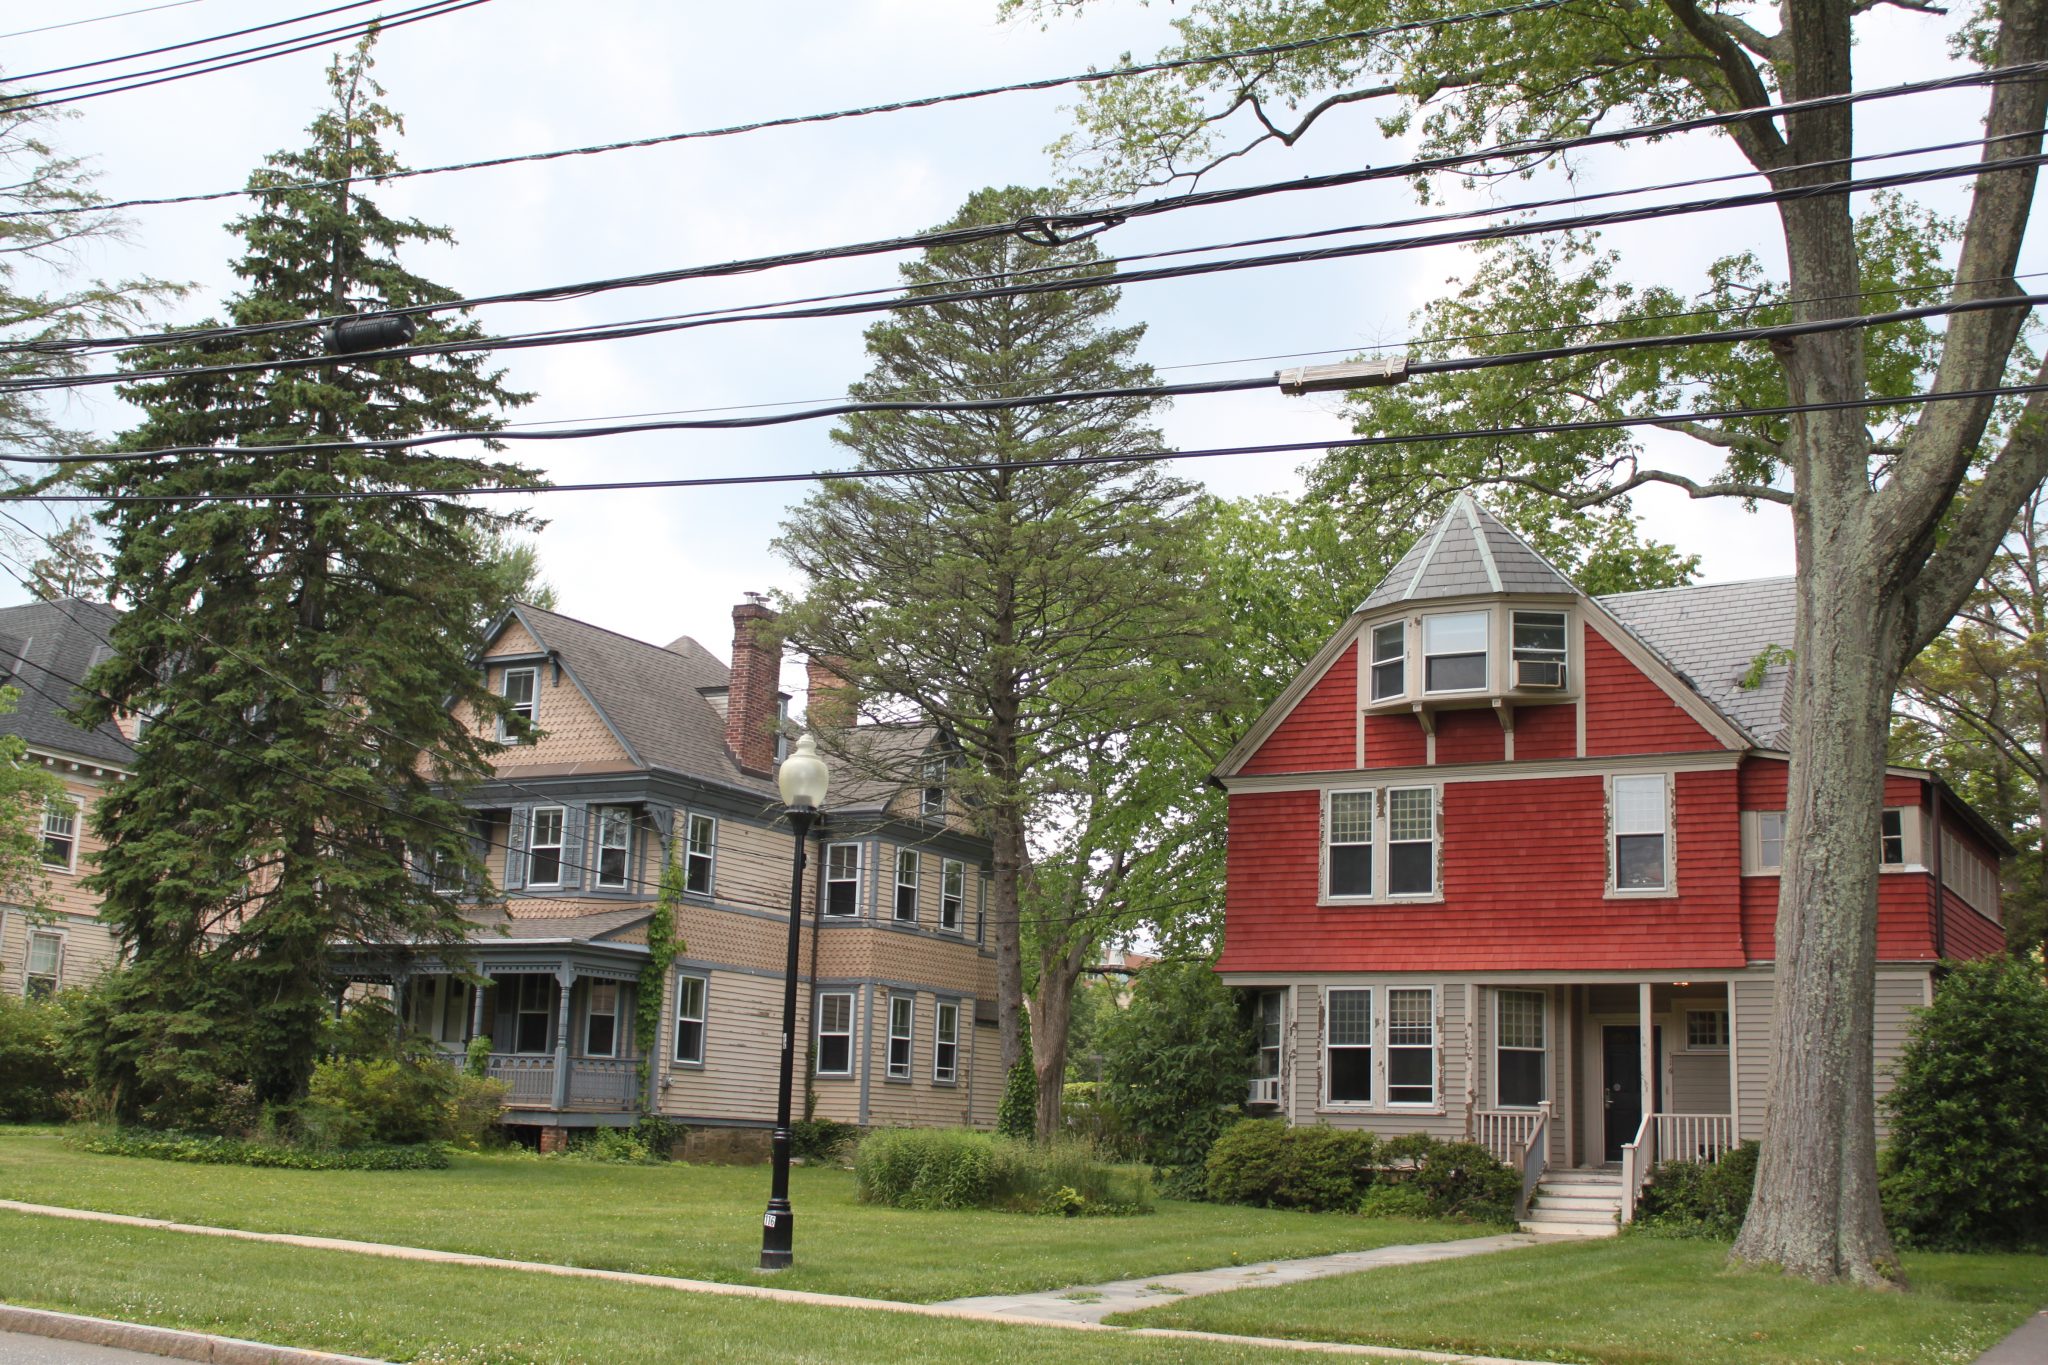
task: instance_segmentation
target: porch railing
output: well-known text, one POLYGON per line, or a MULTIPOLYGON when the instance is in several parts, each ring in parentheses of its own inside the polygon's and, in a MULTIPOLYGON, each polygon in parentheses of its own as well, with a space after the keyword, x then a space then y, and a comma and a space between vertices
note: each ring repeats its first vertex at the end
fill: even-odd
POLYGON ((1534 1115, 1526 1137, 1512 1146, 1510 1163, 1521 1175, 1521 1189, 1515 1212, 1518 1220, 1526 1216, 1531 1198, 1540 1182, 1547 1163, 1549 1114, 1547 1107, 1534 1115))
POLYGON ((1632 1222, 1642 1189, 1651 1171, 1657 1163, 1658 1135, 1657 1114, 1647 1114, 1643 1118, 1634 1141, 1623 1146, 1620 1222, 1625 1225, 1632 1222))
POLYGON ((493 1054, 489 1056, 488 1073, 491 1078, 505 1082, 509 1088, 506 1104, 519 1107, 552 1107, 554 1094, 555 1058, 550 1055, 493 1054))
POLYGON ((631 1060, 617 1059, 577 1058, 570 1061, 568 1102, 572 1108, 625 1109, 633 1107, 638 1095, 637 1063, 631 1060))
POLYGON ((1546 1109, 1506 1111, 1478 1110, 1473 1113, 1473 1140, 1484 1147, 1498 1159, 1513 1165, 1516 1147, 1529 1145, 1532 1133, 1538 1128, 1546 1126, 1546 1109))
POLYGON ((1662 1162, 1682 1161, 1715 1162, 1734 1145, 1732 1116, 1716 1114, 1656 1114, 1656 1150, 1662 1162))

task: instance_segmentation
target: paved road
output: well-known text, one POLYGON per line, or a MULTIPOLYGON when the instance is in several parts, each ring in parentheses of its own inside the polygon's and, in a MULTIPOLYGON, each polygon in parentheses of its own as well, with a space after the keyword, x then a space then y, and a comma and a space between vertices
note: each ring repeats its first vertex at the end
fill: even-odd
POLYGON ((0 1365, 155 1365, 166 1357, 98 1346, 67 1342, 45 1337, 0 1331, 0 1365))

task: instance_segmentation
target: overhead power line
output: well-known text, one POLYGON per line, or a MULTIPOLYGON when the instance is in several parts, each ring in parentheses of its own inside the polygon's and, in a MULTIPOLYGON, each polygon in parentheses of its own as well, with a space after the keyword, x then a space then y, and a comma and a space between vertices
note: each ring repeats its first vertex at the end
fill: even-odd
MULTIPOLYGON (((1212 54, 1164 60, 812 114, 774 117, 753 122, 540 152, 516 154, 393 172, 377 179, 386 181, 601 154, 698 140, 728 137, 778 128, 847 120, 934 107, 1002 95, 1102 82, 1125 77, 1275 55, 1552 9, 1567 0, 1531 0, 1521 3, 1212 54)), ((221 200, 248 195, 333 187, 350 181, 324 178, 271 186, 112 201, 97 207, 113 210, 221 200)))
MULTIPOLYGON (((349 0, 342 5, 290 18, 113 57, 101 58, 37 71, 14 73, 7 77, 10 83, 23 83, 49 76, 125 62, 225 41, 250 34, 293 25, 352 9, 362 8, 383 0, 349 0)), ((107 78, 118 80, 149 73, 131 73, 127 76, 107 78)), ((50 93, 46 91, 29 92, 29 97, 50 93)), ((302 34, 302 38, 314 35, 302 34)))
MULTIPOLYGON (((235 60, 197 59, 156 70, 171 72, 140 81, 118 76, 107 78, 108 82, 124 81, 128 83, 87 82, 28 94, 6 105, 6 112, 16 114, 169 83, 267 61, 316 48, 328 47, 362 37, 373 30, 381 32, 440 17, 489 2, 485 0, 433 0, 427 4, 348 26, 308 40, 289 39, 241 50, 255 55, 239 55, 235 60), (75 94, 56 93, 93 85, 102 86, 75 94), (39 95, 56 94, 55 98, 39 99, 39 95)), ((13 216, 48 216, 49 210, 23 212, 13 216)))
POLYGON ((866 468, 684 478, 548 484, 536 487, 479 486, 459 489, 394 488, 335 490, 265 490, 260 492, 113 495, 26 493, 0 494, 0 503, 81 504, 260 502, 348 502, 402 499, 699 488, 923 477, 1116 464, 1133 465, 1187 459, 1373 447, 1532 436, 1797 415, 1807 413, 1919 406, 1942 402, 2005 398, 2048 392, 2048 382, 1982 388, 1775 405, 1478 428, 1457 429, 1175 451, 1167 450, 880 469, 866 468))
MULTIPOLYGON (((723 310, 672 321, 566 329, 522 336, 487 337, 355 353, 346 363, 425 356, 492 352, 633 338, 735 323, 825 318, 917 309, 989 299, 1080 290, 1393 253, 1433 246, 1499 240, 1846 194, 2038 166, 2048 161, 2048 153, 1785 187, 1710 198, 1334 246, 1122 272, 1082 274, 1089 266, 1072 266, 1062 276, 964 290, 912 291, 885 299, 749 312, 723 310)), ((63 389, 163 379, 290 371, 334 365, 335 356, 316 355, 212 365, 31 377, 0 382, 0 392, 63 389)))
POLYGON ((0 40, 65 29, 200 3, 200 0, 167 0, 167 2, 135 9, 0 34, 0 40))
MULTIPOLYGON (((74 465, 128 463, 187 456, 270 456, 344 451, 367 452, 408 449, 469 441, 551 442, 660 432, 752 429, 870 413, 960 414, 1084 402, 1209 395, 1280 387, 1287 372, 1266 376, 962 399, 853 401, 787 412, 734 417, 667 420, 602 427, 575 427, 529 430, 452 430, 381 439, 281 443, 273 445, 194 445, 80 455, 0 454, 3 463, 74 465)), ((1639 350, 1756 342, 1871 328, 1965 313, 2030 307, 2048 303, 2048 292, 1962 300, 1831 319, 1758 325, 1713 331, 1628 337, 1504 353, 1398 362, 1404 375, 1448 374, 1639 350)), ((1348 387, 1365 387, 1371 380, 1362 380, 1348 387)))

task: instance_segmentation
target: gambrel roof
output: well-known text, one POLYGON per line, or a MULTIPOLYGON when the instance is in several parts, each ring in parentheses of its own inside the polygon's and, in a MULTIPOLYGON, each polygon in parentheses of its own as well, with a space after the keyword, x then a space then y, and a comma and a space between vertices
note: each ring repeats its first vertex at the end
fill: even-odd
POLYGON ((1450 511, 1421 536, 1358 609, 1367 613, 1398 602, 1491 593, 1576 595, 1578 590, 1537 552, 1467 494, 1459 494, 1450 511))

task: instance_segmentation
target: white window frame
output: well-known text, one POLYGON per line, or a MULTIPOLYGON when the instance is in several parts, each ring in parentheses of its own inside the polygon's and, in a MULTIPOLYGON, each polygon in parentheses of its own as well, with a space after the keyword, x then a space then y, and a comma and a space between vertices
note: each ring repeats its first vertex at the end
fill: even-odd
POLYGON ((899 848, 897 852, 892 903, 892 920, 896 923, 915 925, 918 921, 918 901, 921 888, 921 859, 917 849, 899 848), (905 892, 908 892, 908 915, 905 914, 905 892), (910 880, 905 881, 906 863, 910 880))
POLYGON ((1676 895, 1675 810, 1675 784, 1671 772, 1631 773, 1609 774, 1606 780, 1607 893, 1608 898, 1668 898, 1676 895), (1620 840, 1624 837, 1650 837, 1653 833, 1662 839, 1662 880, 1656 887, 1623 887, 1620 883, 1620 840), (1617 785, 1651 781, 1661 783, 1660 809, 1662 824, 1659 830, 1622 830, 1617 785))
POLYGON ((1540 1109, 1551 1099, 1551 1069, 1548 1047, 1550 1037, 1549 992, 1541 987, 1503 988, 1494 990, 1494 1024, 1493 1103, 1495 1108, 1502 1110, 1531 1111, 1540 1109), (1539 1097, 1534 1104, 1510 1104, 1502 1097, 1500 1083, 1503 1072, 1499 1062, 1499 1054, 1505 1051, 1523 1053, 1534 1052, 1539 1055, 1539 1097), (1537 1019, 1541 1042, 1534 1048, 1519 1044, 1511 1045, 1505 1042, 1504 1006, 1509 995, 1533 995, 1538 1001, 1537 1019))
POLYGON ((1385 790, 1385 813, 1383 842, 1386 849, 1384 879, 1385 899, 1389 901, 1427 901, 1441 899, 1440 857, 1441 841, 1440 797, 1438 788, 1431 786, 1388 786, 1385 790), (1425 890, 1396 892, 1393 888, 1393 851, 1396 844, 1410 845, 1423 841, 1394 839, 1394 807, 1396 794, 1419 793, 1423 796, 1430 824, 1428 847, 1429 886, 1425 890))
POLYGON ((915 996, 907 993, 893 991, 888 998, 889 1011, 888 1016, 885 1079, 906 1082, 912 1079, 914 1064, 914 1034, 915 996))
POLYGON ((589 818, 595 829, 596 866, 592 870, 594 888, 608 890, 629 889, 633 883, 634 825, 632 806, 611 804, 591 806, 589 818), (619 874, 616 880, 608 880, 605 869, 605 854, 612 851, 620 853, 619 874), (612 832, 607 826, 615 822, 622 831, 623 841, 615 844, 607 841, 612 832))
POLYGON ((684 889, 686 894, 709 896, 715 893, 716 855, 718 822, 714 817, 699 813, 687 813, 684 822, 684 889), (697 872, 702 868, 701 886, 697 885, 697 872), (698 837, 701 828, 704 835, 702 839, 698 837))
POLYGON ((433 894, 447 896, 458 896, 466 890, 462 867, 455 855, 443 849, 437 847, 426 852, 425 859, 427 867, 429 889, 433 894))
POLYGON ((1371 987, 1332 987, 1324 987, 1320 1046, 1322 1051, 1322 1106, 1334 1110, 1364 1110, 1374 1108, 1381 1091, 1376 1040, 1379 1017, 1375 989, 1371 987), (1332 1093, 1334 1070, 1331 1054, 1340 1048, 1346 1051, 1363 1051, 1365 1055, 1366 1096, 1362 1099, 1336 1099, 1332 1093), (1364 1042, 1337 1044, 1332 1041, 1335 997, 1341 994, 1354 994, 1364 997, 1366 1013, 1364 1042))
POLYGON ((815 997, 813 1030, 816 1043, 816 1059, 813 1074, 820 1077, 845 1078, 854 1075, 854 1055, 853 1036, 856 993, 849 991, 835 990, 819 992, 815 997), (846 1063, 842 1069, 827 1070, 825 1066, 825 1040, 829 1038, 844 1038, 846 1063), (845 1024, 843 1029, 826 1030, 827 1001, 844 1001, 845 1024))
POLYGON ((28 931, 23 966, 22 994, 26 999, 43 999, 55 994, 61 986, 65 943, 65 935, 43 929, 32 928, 28 931), (36 950, 39 944, 50 944, 50 969, 46 972, 35 971, 36 950), (39 981, 48 981, 47 987, 37 987, 39 981))
POLYGON ((825 917, 844 919, 859 917, 861 908, 860 888, 863 858, 863 845, 856 841, 843 841, 826 844, 823 874, 825 902, 822 912, 825 917), (834 876, 834 854, 841 850, 852 850, 851 876, 834 876), (851 886, 850 905, 846 910, 834 910, 833 905, 833 888, 840 885, 851 886))
POLYGON ((83 802, 76 796, 66 794, 50 799, 45 805, 39 842, 39 863, 46 869, 75 873, 80 840, 80 826, 83 809, 83 802), (47 856, 49 843, 54 839, 63 841, 67 853, 63 861, 53 861, 47 856), (52 821, 62 819, 62 830, 52 830, 52 821))
POLYGON ((1271 988, 1257 992, 1254 1014, 1258 1045, 1254 1076, 1258 1079, 1274 1079, 1280 1076, 1284 1058, 1287 988, 1271 988))
POLYGON ((944 758, 927 759, 922 766, 919 812, 921 816, 943 818, 945 812, 947 763, 944 758), (934 782, 934 772, 937 778, 934 782))
POLYGON ((1901 868, 1907 866, 1907 841, 1905 812, 1903 808, 1887 807, 1881 810, 1879 849, 1879 868, 1901 868), (1897 845, 1898 857, 1894 859, 1887 856, 1887 846, 1894 841, 1897 845), (1888 833, 1885 827, 1887 823, 1896 823, 1897 834, 1888 833))
MULTIPOLYGON (((499 695, 511 703, 509 714, 524 717, 529 730, 537 726, 540 669, 536 666, 504 667, 500 678, 499 695), (512 701, 512 678, 523 675, 529 680, 528 699, 523 705, 512 701)), ((500 716, 497 726, 497 741, 503 744, 514 745, 526 742, 507 725, 508 716, 500 716)))
POLYGON ((1441 1075, 1442 1032, 1438 1018, 1439 1002, 1437 988, 1433 986, 1389 986, 1384 988, 1379 1027, 1385 1061, 1381 1078, 1385 1109, 1392 1111, 1436 1111, 1440 1109, 1442 1096, 1441 1075), (1392 1062, 1394 1051, 1419 1051, 1421 1046, 1413 1043, 1394 1044, 1393 1039, 1394 996, 1404 994, 1421 994, 1427 997, 1427 1019, 1430 1031, 1428 1050, 1430 1057, 1430 1097, 1426 1100, 1395 1100, 1392 1062))
POLYGON ((956 1085, 958 1080, 959 1023, 960 1005, 958 1001, 940 1000, 935 1002, 934 1023, 933 1084, 947 1086, 956 1085))
MULTIPOLYGON (((1443 899, 1442 843, 1443 839, 1443 790, 1440 784, 1412 782, 1371 787, 1342 786, 1325 789, 1322 793, 1319 856, 1319 903, 1325 905, 1440 903, 1443 899), (1392 892, 1392 793, 1418 792, 1427 793, 1430 816, 1430 886, 1426 891, 1392 892), (1370 811, 1369 874, 1365 893, 1335 893, 1331 887, 1333 807, 1339 796, 1366 796, 1370 811)), ((1336 847, 1358 847, 1356 840, 1336 847)))
POLYGON ((673 1065, 700 1068, 704 1066, 708 1037, 708 975, 686 972, 678 974, 675 999, 676 1027, 671 1052, 673 1065), (684 1056, 685 1025, 695 1025, 695 1056, 684 1056), (691 1001, 693 984, 696 1000, 691 1001), (690 1012, 693 1003, 696 1013, 690 1012))
POLYGON ((957 859, 942 859, 940 907, 938 928, 943 932, 958 934, 963 932, 965 895, 965 862, 957 859))
POLYGON ((1785 811, 1752 811, 1755 836, 1755 869, 1758 873, 1779 874, 1782 870, 1787 818, 1785 811), (1767 835, 1768 823, 1775 823, 1775 839, 1767 835), (1765 856, 1772 843, 1776 845, 1775 856, 1765 856))
POLYGON ((1686 1010, 1686 1052, 1700 1052, 1725 1053, 1729 1051, 1732 1026, 1729 1010, 1725 1007, 1701 1009, 1690 1009, 1686 1010), (1697 1042, 1695 1019, 1715 1016, 1719 1018, 1718 1041, 1706 1042, 1697 1042))
POLYGON ((1368 632, 1368 698, 1373 703, 1403 699, 1408 695, 1406 665, 1409 651, 1407 622, 1403 619, 1377 625, 1368 632), (1383 691, 1381 687, 1381 670, 1389 667, 1393 669, 1395 686, 1383 691), (1390 654, 1382 654, 1382 636, 1389 636, 1396 649, 1390 654))
POLYGON ((523 881, 527 888, 553 889, 563 886, 567 860, 566 856, 567 806, 534 806, 529 813, 525 857, 527 874, 523 881), (552 849, 556 856, 556 869, 552 880, 539 880, 534 877, 535 855, 540 849, 552 849), (557 825, 553 843, 543 843, 537 839, 541 816, 550 813, 555 816, 557 825))
POLYGON ((1323 831, 1322 863, 1323 899, 1331 903, 1362 903, 1374 900, 1378 892, 1380 864, 1377 847, 1380 830, 1378 811, 1380 799, 1379 788, 1339 788, 1324 792, 1322 825, 1323 831), (1338 892, 1333 889, 1331 876, 1335 847, 1362 847, 1366 849, 1367 864, 1364 892, 1338 892), (1339 843, 1334 838, 1336 827, 1336 808, 1340 797, 1363 797, 1366 817, 1366 837, 1363 841, 1349 840, 1339 843))
POLYGON ((1481 694, 1489 691, 1491 680, 1491 611, 1482 609, 1427 613, 1421 617, 1417 648, 1420 665, 1419 678, 1421 693, 1424 697, 1481 694), (1482 678, 1477 686, 1449 688, 1435 688, 1430 685, 1429 665, 1433 658, 1468 658, 1474 651, 1468 649, 1432 651, 1429 646, 1430 625, 1432 621, 1447 621, 1476 617, 1480 623, 1482 678))
POLYGON ((620 1054, 622 1012, 621 1007, 621 989, 618 982, 591 979, 586 991, 584 1031, 584 1056, 596 1058, 615 1058, 620 1054), (610 1018, 612 1029, 609 1049, 599 1052, 592 1043, 592 1025, 597 1018, 610 1018), (600 1011, 597 1007, 600 992, 609 992, 610 1011, 600 1011))

